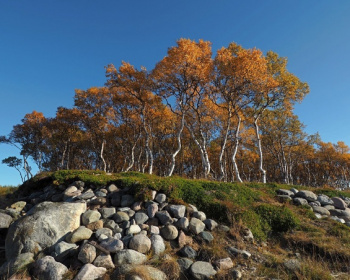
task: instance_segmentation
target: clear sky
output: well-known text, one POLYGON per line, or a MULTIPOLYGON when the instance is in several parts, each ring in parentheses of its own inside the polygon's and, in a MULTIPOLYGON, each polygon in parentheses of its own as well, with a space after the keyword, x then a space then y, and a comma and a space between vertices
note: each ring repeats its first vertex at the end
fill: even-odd
MULTIPOLYGON (((176 40, 182 38, 210 40, 214 51, 234 41, 246 48, 256 47, 264 51, 273 50, 281 56, 288 57, 288 70, 310 85, 311 92, 295 110, 306 127, 308 134, 319 132, 323 141, 335 143, 342 140, 350 146, 350 15, 350 0, 326 0, 225 0, 217 1, 195 0, 180 0, 176 1, 160 0, 145 1, 91 0, 0 0, 0 135, 8 135, 14 125, 19 124, 24 115, 34 110, 43 112, 46 117, 53 117, 58 106, 73 107, 74 89, 86 89, 93 86, 103 86, 105 81, 104 66, 113 63, 117 68, 123 60, 129 62, 137 67, 144 66, 150 69, 165 56, 168 48, 176 44, 176 40)), ((21 182, 17 171, 0 163, 0 185, 16 185, 21 182)), ((12 155, 18 156, 15 150, 6 145, 0 145, 0 160, 12 155)))

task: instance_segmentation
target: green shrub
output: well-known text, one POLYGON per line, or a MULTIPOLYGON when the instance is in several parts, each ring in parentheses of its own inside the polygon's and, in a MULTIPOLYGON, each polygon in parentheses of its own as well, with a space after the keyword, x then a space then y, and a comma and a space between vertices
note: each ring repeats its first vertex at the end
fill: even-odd
POLYGON ((270 227, 273 232, 278 233, 282 232, 286 232, 293 229, 297 227, 300 223, 299 219, 293 214, 291 210, 284 206, 279 206, 266 204, 262 204, 254 208, 254 210, 270 227))

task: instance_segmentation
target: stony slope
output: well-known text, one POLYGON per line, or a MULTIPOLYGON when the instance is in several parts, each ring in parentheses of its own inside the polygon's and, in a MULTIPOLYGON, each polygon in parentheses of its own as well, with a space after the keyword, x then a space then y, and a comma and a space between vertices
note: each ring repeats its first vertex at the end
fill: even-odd
POLYGON ((232 184, 190 180, 174 177, 166 179, 137 173, 119 174, 105 174, 101 172, 62 171, 42 174, 20 187, 8 201, 7 209, 0 211, 0 226, 3 245, 6 236, 6 256, 0 269, 3 279, 17 279, 21 278, 33 279, 230 279, 348 279, 350 255, 350 230, 346 225, 350 220, 349 193, 326 189, 308 189, 274 184, 232 184))

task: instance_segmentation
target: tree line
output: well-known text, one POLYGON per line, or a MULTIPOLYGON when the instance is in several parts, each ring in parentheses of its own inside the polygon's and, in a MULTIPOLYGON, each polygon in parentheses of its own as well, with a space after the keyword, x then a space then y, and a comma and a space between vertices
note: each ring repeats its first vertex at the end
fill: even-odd
POLYGON ((271 51, 264 54, 258 49, 246 49, 234 43, 220 49, 213 55, 210 42, 180 39, 175 46, 168 49, 167 55, 150 71, 143 67, 139 69, 123 61, 118 69, 113 65, 106 66, 106 82, 104 86, 75 91, 73 108, 58 107, 55 118, 47 118, 42 113, 34 111, 23 118, 21 124, 15 125, 9 135, 0 137, 0 142, 17 147, 22 158, 8 157, 1 162, 18 169, 23 181, 32 176, 29 158, 37 165, 39 171, 51 171, 65 169, 99 169, 108 172, 119 172, 136 171, 163 176, 181 175, 191 178, 205 178, 223 181, 266 181, 315 186, 327 185, 342 187, 349 185, 350 149, 342 141, 335 144, 322 142, 318 135, 307 135, 304 131, 304 126, 293 112, 294 104, 302 101, 309 91, 309 86, 287 70, 287 59, 271 51))

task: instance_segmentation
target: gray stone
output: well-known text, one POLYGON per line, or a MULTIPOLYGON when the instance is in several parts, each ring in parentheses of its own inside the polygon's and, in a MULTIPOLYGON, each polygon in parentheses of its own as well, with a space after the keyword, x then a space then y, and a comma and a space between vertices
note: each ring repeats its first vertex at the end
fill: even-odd
POLYGON ((110 255, 106 255, 102 254, 97 257, 96 258, 93 263, 96 267, 103 267, 107 269, 111 269, 115 268, 115 266, 110 255))
POLYGON ((80 251, 78 255, 78 259, 84 264, 91 263, 95 260, 96 256, 96 249, 94 246, 87 243, 86 243, 82 245, 80 251))
POLYGON ((200 211, 195 211, 194 213, 193 211, 192 217, 196 218, 202 221, 206 220, 206 216, 204 212, 200 211))
POLYGON ((25 252, 37 252, 50 247, 58 242, 63 241, 67 233, 72 231, 79 227, 81 214, 86 211, 86 203, 62 203, 44 202, 34 207, 23 217, 10 225, 5 243, 6 251, 6 258, 11 259, 25 252))
POLYGON ((186 206, 182 205, 170 205, 168 208, 169 211, 172 216, 176 218, 181 218, 185 216, 186 206))
POLYGON ((161 233, 160 232, 159 227, 151 225, 150 227, 149 225, 148 233, 152 235, 153 234, 157 235, 161 233))
POLYGON ((333 197, 332 200, 336 209, 345 210, 347 207, 347 205, 344 200, 338 197, 333 197))
POLYGON ((179 250, 178 253, 181 256, 186 258, 195 259, 197 255, 197 253, 192 247, 188 246, 185 246, 179 250))
POLYGON ((335 204, 334 203, 327 195, 321 194, 317 196, 317 201, 321 203, 321 206, 331 205, 335 204))
POLYGON ((287 260, 283 263, 285 267, 289 270, 293 272, 299 271, 301 269, 301 265, 299 261, 300 260, 294 259, 291 259, 287 260))
POLYGON ((113 235, 113 231, 111 229, 107 228, 102 228, 97 230, 96 229, 95 235, 97 239, 99 239, 101 235, 104 235, 108 237, 112 237, 113 235))
POLYGON ((176 239, 178 235, 178 231, 176 227, 172 225, 168 225, 160 229, 160 233, 163 238, 167 240, 172 240, 176 239))
POLYGON ((331 209, 329 210, 330 214, 330 215, 340 217, 350 217, 350 209, 347 208, 346 210, 335 209, 331 209))
POLYGON ((167 211, 158 211, 155 216, 156 216, 161 223, 161 224, 166 225, 173 223, 173 220, 170 215, 167 211))
POLYGON ((181 258, 177 260, 177 262, 182 272, 186 272, 190 267, 193 263, 193 261, 191 259, 187 258, 181 258))
POLYGON ((11 223, 12 223, 13 219, 10 215, 3 213, 0 212, 0 229, 5 228, 9 228, 11 223))
POLYGON ((116 213, 116 209, 113 207, 104 207, 106 208, 101 208, 100 210, 101 214, 104 219, 112 218, 112 216, 116 213))
POLYGON ((114 220, 108 220, 110 219, 106 220, 105 219, 104 226, 105 228, 109 228, 110 229, 114 232, 117 225, 114 220))
POLYGON ((163 238, 159 235, 153 235, 150 237, 151 243, 151 249, 155 255, 158 255, 164 252, 165 250, 165 244, 163 238))
POLYGON ((78 199, 83 200, 88 200, 96 197, 95 196, 95 195, 93 191, 91 190, 90 190, 86 191, 87 192, 80 194, 82 195, 77 196, 78 199))
POLYGON ((111 200, 111 205, 115 207, 119 207, 121 204, 121 198, 122 196, 120 192, 118 191, 116 191, 111 194, 110 202, 111 200))
POLYGON ((142 208, 143 202, 139 201, 136 201, 136 203, 135 201, 131 207, 132 210, 135 211, 140 211, 142 208))
POLYGON ((315 202, 311 202, 308 204, 312 207, 321 207, 321 203, 318 201, 313 201, 315 202))
POLYGON ((45 256, 45 257, 36 261, 35 264, 33 271, 33 275, 37 278, 40 279, 59 280, 63 279, 64 274, 68 271, 67 267, 61 263, 56 261, 53 257, 49 256, 45 256))
MULTIPOLYGON (((236 270, 233 270, 231 274, 233 280, 234 279, 241 279, 242 277, 242 273, 238 270, 234 269, 236 270)), ((276 279, 270 279, 273 280, 278 280, 276 279)))
POLYGON ((129 264, 124 264, 124 265, 117 267, 117 268, 112 275, 111 279, 120 279, 120 276, 127 275, 125 279, 128 280, 141 280, 145 279, 156 280, 167 280, 168 278, 165 273, 158 269, 148 265, 137 265, 137 267, 134 266, 129 264), (137 271, 142 271, 139 276, 137 271), (134 269, 137 268, 137 270, 134 269))
POLYGON ((212 231, 213 230, 218 226, 218 223, 215 221, 211 219, 207 219, 203 221, 203 222, 208 230, 212 231))
POLYGON ((336 208, 332 205, 325 205, 324 208, 328 210, 334 209, 336 208))
POLYGON ((59 255, 66 252, 67 251, 73 250, 78 248, 79 247, 75 244, 68 243, 64 241, 62 241, 58 243, 55 246, 55 252, 58 256, 59 255))
POLYGON ((215 264, 218 270, 227 270, 232 268, 233 267, 233 263, 231 259, 231 258, 227 257, 229 258, 220 259, 215 262, 215 264))
POLYGON ((330 218, 338 222, 345 224, 345 220, 340 218, 336 216, 331 216, 330 218))
POLYGON ((189 224, 189 230, 193 233, 197 235, 198 234, 203 231, 204 231, 205 227, 205 224, 200 220, 194 217, 192 217, 189 224))
POLYGON ((107 269, 103 267, 97 267, 92 264, 85 264, 80 270, 74 279, 75 280, 93 280, 102 278, 106 273, 107 271, 107 269))
POLYGON ((151 241, 147 236, 142 234, 137 234, 139 235, 136 235, 132 238, 131 239, 129 243, 129 248, 131 249, 139 252, 145 254, 151 249, 151 241))
POLYGON ((147 208, 147 213, 149 217, 150 218, 154 218, 156 213, 157 213, 159 209, 157 204, 156 203, 152 203, 148 205, 147 208))
POLYGON ((21 212, 25 207, 27 203, 24 201, 18 201, 14 203, 9 207, 11 208, 17 211, 17 212, 21 212))
POLYGON ((147 214, 146 216, 146 214, 142 212, 137 212, 139 213, 136 213, 134 218, 136 222, 136 224, 144 224, 149 218, 147 214))
POLYGON ((192 264, 190 268, 190 272, 193 278, 193 279, 200 280, 204 280, 209 279, 215 275, 217 273, 213 267, 209 262, 197 261, 192 264))
POLYGON ((108 195, 106 193, 99 190, 95 192, 95 195, 98 197, 105 197, 108 195))
POLYGON ((173 224, 180 229, 187 231, 189 226, 189 220, 185 217, 180 218, 178 221, 177 221, 173 224))
POLYGON ((98 221, 101 217, 101 215, 98 211, 94 210, 87 210, 82 216, 82 224, 86 226, 87 225, 94 222, 98 221))
POLYGON ((308 205, 308 201, 307 200, 303 198, 296 197, 294 198, 293 199, 293 203, 298 206, 304 205, 308 205))
POLYGON ((134 202, 134 197, 131 195, 123 195, 121 199, 121 206, 124 207, 130 207, 135 201, 134 202))
POLYGON ((310 191, 304 190, 302 190, 295 194, 297 195, 294 196, 306 199, 309 202, 316 201, 317 199, 317 195, 314 193, 310 191))
POLYGON ((164 203, 166 200, 166 195, 162 193, 158 193, 155 198, 155 201, 159 203, 164 203))
POLYGON ((287 195, 276 195, 277 202, 278 201, 281 203, 287 202, 292 200, 292 197, 291 197, 287 195))
POLYGON ((100 246, 104 248, 110 252, 111 253, 115 253, 118 251, 122 250, 124 247, 124 243, 119 239, 114 238, 112 237, 108 237, 107 240, 102 241, 100 244, 100 246))
POLYGON ((141 232, 141 227, 138 225, 132 225, 128 228, 127 233, 128 234, 137 234, 141 232))
POLYGON ((114 263, 115 265, 132 264, 140 264, 144 263, 147 259, 147 257, 143 254, 134 250, 130 249, 125 249, 117 252, 116 253, 114 257, 114 263))
POLYGON ((75 230, 70 234, 66 237, 66 241, 70 243, 75 243, 79 242, 83 240, 87 240, 92 236, 93 232, 89 229, 84 226, 81 226, 75 230))
POLYGON ((318 206, 313 206, 315 207, 312 207, 314 212, 322 215, 326 215, 329 216, 330 214, 329 210, 326 209, 326 208, 318 206))
POLYGON ((294 192, 290 190, 282 189, 280 189, 275 192, 279 195, 286 195, 292 197, 294 196, 294 192))
POLYGON ((130 219, 129 215, 125 212, 121 211, 119 211, 113 216, 113 220, 114 219, 116 223, 121 223, 125 221, 129 221, 130 219))
POLYGON ((213 241, 214 239, 213 235, 211 233, 206 231, 201 231, 203 232, 200 232, 198 236, 202 238, 206 243, 209 243, 213 241))
POLYGON ((107 187, 108 192, 112 193, 118 191, 119 190, 117 186, 114 184, 112 184, 107 187))
POLYGON ((250 259, 251 255, 248 251, 242 250, 237 249, 233 247, 229 247, 228 250, 229 253, 234 256, 242 255, 243 257, 248 259, 249 257, 250 259))
MULTIPOLYGON (((19 254, 5 262, 0 268, 0 276, 6 276, 10 278, 15 273, 24 269, 30 264, 34 262, 34 254, 29 252, 27 253, 19 254)), ((7 279, 9 278, 4 278, 7 279)))

